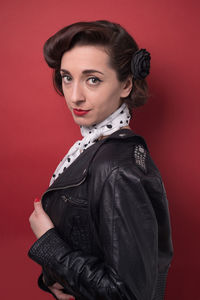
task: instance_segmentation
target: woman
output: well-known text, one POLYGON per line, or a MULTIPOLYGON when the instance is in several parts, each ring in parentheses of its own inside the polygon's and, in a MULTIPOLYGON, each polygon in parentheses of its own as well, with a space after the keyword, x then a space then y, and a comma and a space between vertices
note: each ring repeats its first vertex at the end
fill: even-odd
POLYGON ((58 166, 51 179, 50 186, 39 202, 36 198, 34 205, 35 209, 30 218, 31 227, 37 239, 29 251, 29 256, 42 267, 42 273, 38 280, 40 288, 53 294, 55 298, 60 300, 71 299, 109 299, 138 300, 163 299, 166 278, 173 254, 168 206, 164 186, 159 172, 151 158, 146 144, 143 138, 137 135, 130 129, 129 124, 132 114, 132 108, 143 105, 147 97, 147 85, 145 79, 149 72, 150 54, 144 49, 139 50, 134 40, 120 25, 106 21, 80 22, 64 28, 51 37, 44 45, 44 55, 47 63, 54 71, 54 85, 57 91, 63 95, 75 121, 80 127, 83 139, 75 143, 58 166))

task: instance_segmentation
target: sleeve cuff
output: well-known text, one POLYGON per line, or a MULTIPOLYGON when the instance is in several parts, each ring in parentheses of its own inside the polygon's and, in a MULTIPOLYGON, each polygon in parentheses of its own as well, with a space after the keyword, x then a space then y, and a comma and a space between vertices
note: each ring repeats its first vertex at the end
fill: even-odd
POLYGON ((69 248, 69 252, 71 252, 71 250, 68 246, 59 236, 55 228, 51 228, 44 234, 33 244, 28 253, 28 256, 33 260, 39 264, 43 266, 44 265, 48 265, 50 262, 51 258, 55 256, 57 252, 64 248, 66 253, 69 248))
POLYGON ((41 289, 44 291, 49 292, 50 292, 50 291, 46 285, 44 284, 43 279, 43 274, 42 272, 38 279, 38 285, 40 288, 41 289))

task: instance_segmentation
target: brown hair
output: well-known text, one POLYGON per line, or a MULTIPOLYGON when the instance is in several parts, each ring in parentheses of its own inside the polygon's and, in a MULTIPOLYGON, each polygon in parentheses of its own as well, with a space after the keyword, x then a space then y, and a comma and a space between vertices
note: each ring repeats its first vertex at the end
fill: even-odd
MULTIPOLYGON (((53 81, 56 91, 61 95, 63 95, 62 86, 62 79, 60 73, 60 67, 62 55, 67 51, 71 49, 76 45, 94 45, 103 46, 110 57, 110 63, 112 68, 116 71, 118 80, 123 83, 131 74, 131 59, 133 54, 138 50, 138 46, 132 37, 120 24, 114 23, 104 20, 99 21, 89 22, 78 22, 65 27, 48 39, 44 45, 44 56, 47 63, 54 70, 53 75, 53 81)), ((133 80, 133 87, 128 97, 122 99, 128 104, 130 114, 133 107, 137 107, 141 106, 146 102, 148 95, 148 87, 145 79, 140 80, 133 80)))

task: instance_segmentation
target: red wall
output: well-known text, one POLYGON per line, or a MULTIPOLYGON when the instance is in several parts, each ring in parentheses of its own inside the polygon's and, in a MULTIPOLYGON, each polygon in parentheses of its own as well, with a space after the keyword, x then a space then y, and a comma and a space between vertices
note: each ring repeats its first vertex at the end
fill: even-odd
POLYGON ((142 48, 146 48, 152 53, 152 67, 149 79, 151 97, 146 105, 134 112, 132 128, 146 138, 152 155, 162 174, 168 195, 172 226, 175 256, 169 273, 167 285, 166 300, 183 300, 198 299, 199 263, 200 242, 199 238, 200 210, 198 186, 199 182, 199 65, 200 60, 199 33, 199 1, 173 0, 149 0, 137 1, 131 0, 71 1, 33 0, 0 1, 0 34, 1 38, 0 55, 1 60, 0 69, 1 87, 0 91, 1 121, 1 215, 0 219, 1 241, 1 299, 48 299, 52 297, 40 291, 36 285, 36 278, 41 269, 26 257, 26 253, 34 238, 29 228, 28 217, 32 210, 34 197, 42 195, 47 186, 51 175, 57 164, 75 140, 80 137, 78 126, 74 125, 71 117, 66 108, 64 100, 55 93, 51 84, 51 72, 43 62, 42 47, 45 40, 60 28, 76 21, 85 20, 107 19, 121 23, 136 39, 142 48))

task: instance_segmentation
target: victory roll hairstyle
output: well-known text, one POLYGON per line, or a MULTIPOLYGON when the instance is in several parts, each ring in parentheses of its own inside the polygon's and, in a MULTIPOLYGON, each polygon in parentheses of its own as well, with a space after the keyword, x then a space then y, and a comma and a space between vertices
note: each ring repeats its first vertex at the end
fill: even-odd
POLYGON ((60 95, 63 95, 62 84, 62 79, 60 73, 61 60, 64 53, 69 50, 78 45, 82 45, 103 46, 110 59, 110 65, 116 72, 118 80, 122 82, 126 80, 128 76, 133 75, 133 87, 128 97, 122 99, 128 105, 130 113, 132 112, 132 108, 141 106, 146 102, 148 95, 148 87, 145 79, 135 79, 131 69, 131 63, 133 55, 138 51, 138 45, 132 37, 120 24, 114 23, 104 20, 98 20, 100 21, 88 22, 80 22, 74 23, 60 30, 46 41, 44 45, 44 56, 47 63, 53 70, 53 83, 56 90, 60 95))

